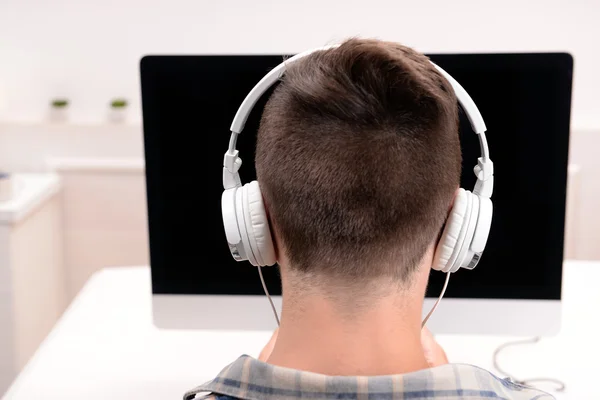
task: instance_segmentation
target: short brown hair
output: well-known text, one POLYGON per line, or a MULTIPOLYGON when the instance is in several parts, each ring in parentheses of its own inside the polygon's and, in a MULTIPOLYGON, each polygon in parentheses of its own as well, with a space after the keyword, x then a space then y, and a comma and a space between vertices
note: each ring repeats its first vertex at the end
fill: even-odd
POLYGON ((340 278, 389 277, 406 280, 417 267, 429 245, 435 240, 443 225, 460 179, 461 153, 459 140, 457 99, 449 82, 438 73, 427 57, 409 48, 396 43, 353 38, 334 48, 313 53, 291 65, 266 104, 259 128, 255 161, 258 180, 275 230, 293 269, 340 278))

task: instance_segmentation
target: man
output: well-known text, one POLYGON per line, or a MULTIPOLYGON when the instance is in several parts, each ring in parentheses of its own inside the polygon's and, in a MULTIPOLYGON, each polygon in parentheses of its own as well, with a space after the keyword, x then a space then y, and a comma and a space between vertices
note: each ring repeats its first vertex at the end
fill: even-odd
POLYGON ((258 360, 244 355, 227 367, 214 380, 186 394, 186 399, 205 394, 221 399, 430 399, 434 398, 457 399, 499 398, 504 399, 544 399, 552 396, 502 379, 474 366, 449 364, 444 352, 427 330, 421 330, 422 307, 435 249, 459 185, 461 170, 457 99, 451 87, 424 55, 399 44, 374 40, 350 39, 336 48, 313 53, 291 65, 265 106, 258 134, 255 163, 257 176, 268 214, 281 275, 283 301, 280 327, 258 360))

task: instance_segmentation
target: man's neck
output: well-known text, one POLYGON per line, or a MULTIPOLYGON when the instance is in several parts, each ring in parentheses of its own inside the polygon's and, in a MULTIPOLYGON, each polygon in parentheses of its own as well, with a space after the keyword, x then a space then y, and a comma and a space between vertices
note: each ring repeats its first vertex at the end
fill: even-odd
POLYGON ((421 302, 400 294, 385 296, 379 296, 366 307, 359 307, 354 315, 352 307, 340 310, 335 301, 326 296, 312 293, 288 299, 284 288, 282 317, 277 340, 268 362, 275 365, 329 375, 366 376, 400 374, 428 368, 422 349, 420 332, 421 302))

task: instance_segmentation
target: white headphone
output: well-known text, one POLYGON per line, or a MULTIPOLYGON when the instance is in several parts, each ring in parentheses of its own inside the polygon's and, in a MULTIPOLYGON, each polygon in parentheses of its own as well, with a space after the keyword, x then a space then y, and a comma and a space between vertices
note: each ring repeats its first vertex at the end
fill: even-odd
MULTIPOLYGON (((335 45, 311 50, 298 54, 278 65, 260 80, 246 97, 237 112, 232 123, 229 148, 224 157, 222 207, 223 219, 226 236, 230 251, 235 260, 240 261, 248 260, 254 266, 268 266, 276 263, 274 247, 261 192, 257 181, 242 185, 238 172, 242 162, 236 149, 237 136, 241 133, 248 117, 259 98, 273 85, 278 82, 289 65, 315 51, 324 50, 339 46, 335 45)), ((488 145, 485 135, 486 127, 482 117, 475 103, 461 85, 451 76, 438 66, 432 63, 437 69, 450 83, 475 132, 479 138, 481 154, 474 169, 477 179, 473 192, 460 188, 435 253, 433 269, 445 272, 454 272, 461 268, 473 269, 477 265, 486 244, 490 229, 493 210, 492 202, 490 198, 493 190, 493 164, 489 157, 488 145)))

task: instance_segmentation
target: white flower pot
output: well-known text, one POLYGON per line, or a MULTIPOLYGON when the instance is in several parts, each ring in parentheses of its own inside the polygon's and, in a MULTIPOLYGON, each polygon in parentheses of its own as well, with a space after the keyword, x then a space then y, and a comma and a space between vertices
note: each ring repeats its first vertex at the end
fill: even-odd
POLYGON ((109 121, 113 122, 114 123, 122 123, 126 121, 127 117, 127 108, 125 107, 121 107, 119 108, 111 108, 109 111, 109 121))
POLYGON ((68 107, 51 107, 49 113, 49 119, 54 122, 64 122, 68 120, 68 107))

